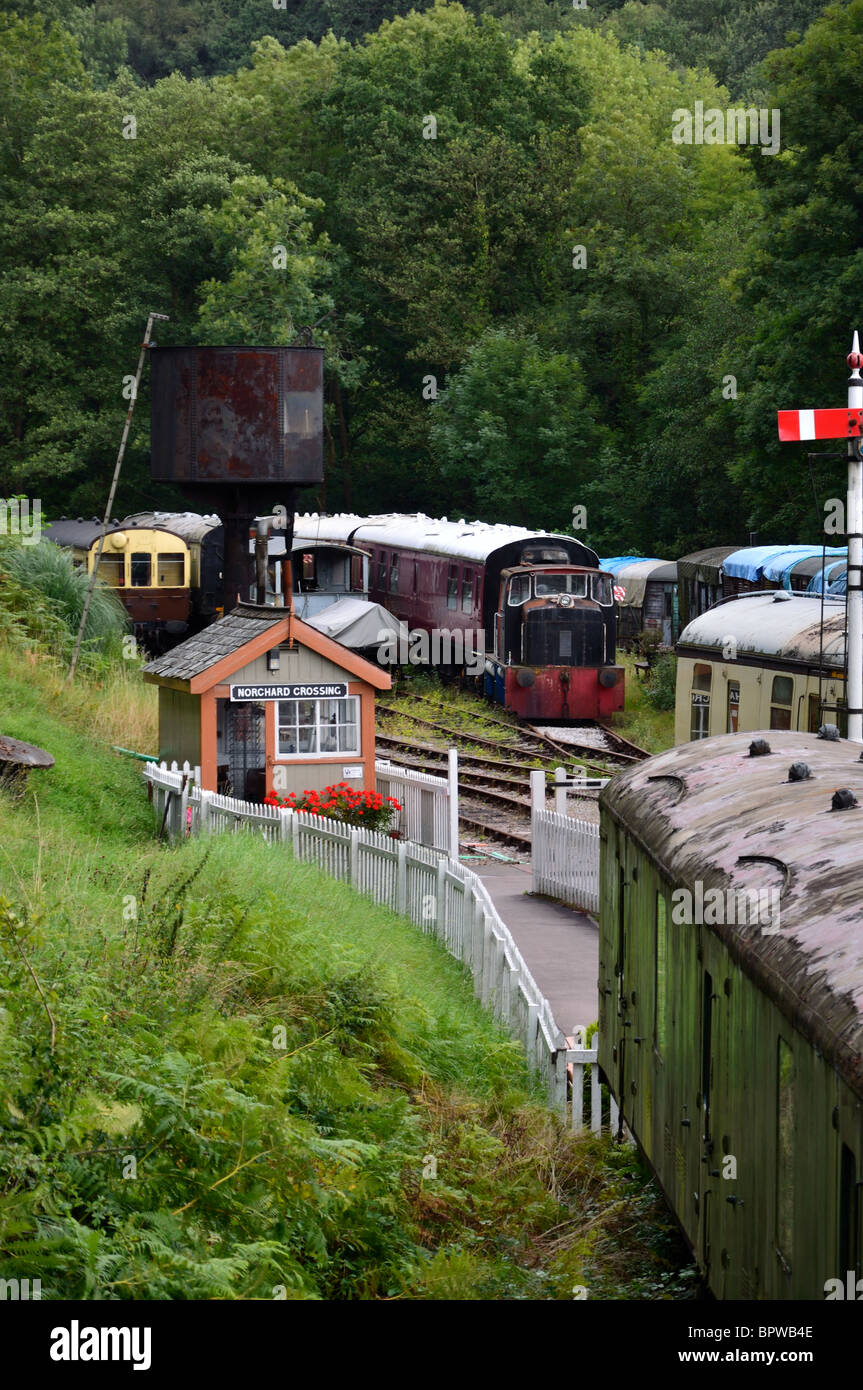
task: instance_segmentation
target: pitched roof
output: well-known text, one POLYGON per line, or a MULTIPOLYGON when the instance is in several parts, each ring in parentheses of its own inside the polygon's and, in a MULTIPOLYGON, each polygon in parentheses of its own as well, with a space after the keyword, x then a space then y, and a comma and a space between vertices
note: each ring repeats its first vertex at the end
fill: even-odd
POLYGON ((200 693, 227 678, 233 671, 287 639, 289 630, 292 639, 316 652, 358 679, 378 689, 389 689, 392 681, 386 672, 282 609, 248 604, 241 604, 230 613, 143 668, 143 679, 150 683, 180 684, 193 693, 200 693))
POLYGON ((285 623, 287 614, 284 609, 269 608, 265 609, 241 604, 231 612, 146 665, 143 669, 145 677, 190 680, 239 650, 253 639, 280 623, 285 623))

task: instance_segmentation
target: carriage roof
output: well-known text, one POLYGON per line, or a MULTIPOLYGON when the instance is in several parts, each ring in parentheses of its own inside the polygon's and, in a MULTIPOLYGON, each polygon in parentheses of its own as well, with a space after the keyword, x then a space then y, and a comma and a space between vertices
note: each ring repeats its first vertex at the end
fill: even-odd
POLYGON ((349 540, 365 544, 375 543, 394 548, 412 550, 481 563, 485 562, 490 555, 506 546, 521 543, 552 543, 578 547, 585 555, 586 559, 572 562, 598 567, 596 552, 575 537, 516 526, 475 521, 435 519, 421 515, 386 514, 364 517, 352 513, 326 517, 306 513, 295 518, 295 538, 349 540))

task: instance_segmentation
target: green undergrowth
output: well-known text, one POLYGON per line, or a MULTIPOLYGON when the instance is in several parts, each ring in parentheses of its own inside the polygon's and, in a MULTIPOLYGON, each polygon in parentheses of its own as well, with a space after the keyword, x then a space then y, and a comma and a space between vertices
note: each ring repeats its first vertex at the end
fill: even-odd
POLYGON ((636 656, 619 650, 616 659, 625 668, 626 695, 625 711, 611 718, 610 725, 625 738, 653 754, 663 751, 673 746, 674 740, 673 675, 671 684, 672 702, 670 708, 657 708, 649 694, 651 679, 638 676, 635 669, 636 656))
POLYGON ((519 1051, 476 1003, 468 976, 434 939, 320 872, 250 835, 223 836, 170 848, 157 844, 138 765, 111 754, 85 727, 78 693, 65 690, 48 660, 21 671, 8 656, 0 660, 0 728, 49 748, 57 765, 30 778, 26 791, 0 788, 0 1278, 41 1279, 43 1299, 568 1299, 581 1287, 592 1297, 689 1297, 689 1269, 654 1189, 629 1148, 567 1134, 541 1101, 519 1051))

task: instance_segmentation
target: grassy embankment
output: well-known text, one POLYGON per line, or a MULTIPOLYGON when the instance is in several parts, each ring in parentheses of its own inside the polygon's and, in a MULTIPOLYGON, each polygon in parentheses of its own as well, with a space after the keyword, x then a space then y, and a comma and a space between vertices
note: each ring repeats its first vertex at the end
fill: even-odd
POLYGON ((519 1052, 476 1004, 467 976, 433 939, 281 851, 242 835, 168 849, 155 843, 139 765, 108 752, 107 743, 155 748, 153 692, 142 687, 132 667, 110 668, 70 691, 55 660, 17 630, 0 654, 0 730, 49 748, 57 762, 51 771, 32 775, 24 797, 0 789, 0 1277, 41 1278, 43 1298, 567 1298, 582 1284, 592 1297, 685 1297, 691 1282, 667 1218, 631 1151, 564 1134, 533 1091, 519 1052))

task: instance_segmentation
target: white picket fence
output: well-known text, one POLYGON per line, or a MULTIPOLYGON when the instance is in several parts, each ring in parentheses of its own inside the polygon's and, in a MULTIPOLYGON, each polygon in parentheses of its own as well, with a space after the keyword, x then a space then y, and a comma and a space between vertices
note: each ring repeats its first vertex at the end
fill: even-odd
MULTIPOLYGON (((550 811, 545 809, 545 773, 531 772, 532 892, 556 898, 574 907, 595 914, 599 912, 599 881, 600 831, 598 825, 568 815, 560 810, 550 811)), ((566 796, 562 786, 555 797, 566 796)))
POLYGON ((450 749, 448 774, 445 778, 428 774, 381 759, 375 760, 376 790, 384 796, 394 796, 402 806, 400 825, 409 840, 446 852, 455 860, 458 856, 458 765, 456 749, 450 749))
MULTIPOLYGON (((570 1041, 557 1029, 548 1000, 542 995, 481 879, 465 866, 435 849, 317 816, 241 801, 199 788, 200 769, 148 763, 142 771, 151 791, 157 823, 172 838, 203 833, 253 831, 275 845, 289 845, 297 861, 309 862, 404 916, 424 931, 435 935, 472 973, 476 995, 505 1028, 523 1043, 530 1065, 538 1072, 550 1104, 573 1132, 587 1127, 598 1133, 602 1124, 597 1035, 586 1048, 582 1029, 570 1041)), ((612 1100, 611 1125, 616 1125, 616 1108, 612 1100)))

